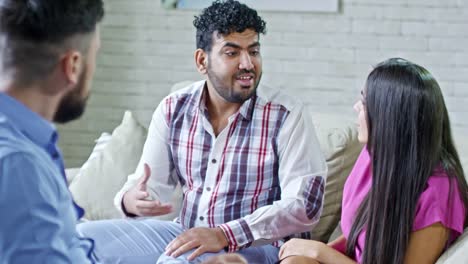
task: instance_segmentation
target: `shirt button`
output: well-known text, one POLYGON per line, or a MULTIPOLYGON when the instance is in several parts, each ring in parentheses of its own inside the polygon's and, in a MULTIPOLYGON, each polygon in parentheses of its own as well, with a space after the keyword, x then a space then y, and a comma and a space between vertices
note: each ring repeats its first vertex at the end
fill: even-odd
POLYGON ((212 159, 211 161, 214 165, 217 161, 216 159, 212 159))
POLYGON ((203 218, 205 217, 201 216, 200 215, 199 220, 203 221, 205 219, 203 218))
POLYGON ((207 192, 211 191, 211 188, 210 187, 206 187, 206 191, 209 191, 207 192))

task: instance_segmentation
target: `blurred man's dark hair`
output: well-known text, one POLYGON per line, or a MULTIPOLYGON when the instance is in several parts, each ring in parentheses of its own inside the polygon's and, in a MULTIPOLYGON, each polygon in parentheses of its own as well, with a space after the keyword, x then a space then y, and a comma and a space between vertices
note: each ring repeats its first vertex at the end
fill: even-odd
POLYGON ((60 54, 69 49, 75 49, 86 55, 93 33, 96 29, 96 24, 102 20, 104 13, 102 0, 0 0, 0 74, 14 81, 16 86, 27 86, 42 79, 53 71, 59 60, 60 54))

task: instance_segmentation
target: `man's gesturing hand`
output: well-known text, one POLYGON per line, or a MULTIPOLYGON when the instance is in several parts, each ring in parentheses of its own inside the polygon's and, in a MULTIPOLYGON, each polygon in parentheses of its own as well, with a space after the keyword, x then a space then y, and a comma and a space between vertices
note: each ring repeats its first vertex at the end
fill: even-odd
POLYGON ((137 184, 125 193, 123 197, 123 206, 126 212, 139 216, 156 216, 168 214, 172 211, 172 206, 169 204, 161 204, 159 201, 151 200, 148 192, 147 191, 147 183, 151 175, 151 171, 149 166, 145 162, 144 167, 144 173, 139 180, 137 184))
POLYGON ((193 228, 186 231, 173 240, 169 244, 166 248, 165 254, 172 257, 176 258, 179 256, 192 249, 197 248, 188 258, 189 261, 193 260, 200 255, 206 252, 218 252, 228 246, 228 242, 223 232, 220 228, 215 228, 199 227, 197 228, 193 228))

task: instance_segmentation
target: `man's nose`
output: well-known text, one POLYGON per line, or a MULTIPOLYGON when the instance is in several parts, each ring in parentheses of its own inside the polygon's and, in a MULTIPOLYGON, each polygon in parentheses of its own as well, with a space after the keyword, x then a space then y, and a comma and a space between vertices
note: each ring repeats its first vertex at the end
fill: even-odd
POLYGON ((254 65, 253 66, 252 60, 249 53, 247 52, 242 52, 240 59, 239 68, 240 69, 250 70, 253 69, 254 65))

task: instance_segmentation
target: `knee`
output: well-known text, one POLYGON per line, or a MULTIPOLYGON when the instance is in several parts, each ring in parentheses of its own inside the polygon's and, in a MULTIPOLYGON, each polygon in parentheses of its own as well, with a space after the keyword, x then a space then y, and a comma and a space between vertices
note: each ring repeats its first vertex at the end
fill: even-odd
POLYGON ((92 229, 93 222, 83 222, 76 225, 76 230, 80 236, 85 236, 85 234, 87 234, 89 229, 91 228, 92 229))
POLYGON ((279 263, 284 264, 319 264, 319 262, 311 258, 303 256, 291 256, 284 259, 279 263))
POLYGON ((238 254, 228 253, 230 254, 222 254, 208 259, 204 264, 217 264, 221 263, 230 264, 247 264, 247 260, 245 258, 238 254))
MULTIPOLYGON (((188 258, 188 254, 184 254, 176 258, 167 255, 163 252, 162 252, 157 260, 156 264, 173 263, 187 264, 190 263, 187 258, 188 258)), ((190 254, 192 252, 191 250, 190 254)))
POLYGON ((93 235, 96 231, 102 229, 98 226, 100 225, 100 221, 89 221, 91 222, 86 222, 80 223, 76 226, 76 230, 80 236, 88 236, 93 235))

